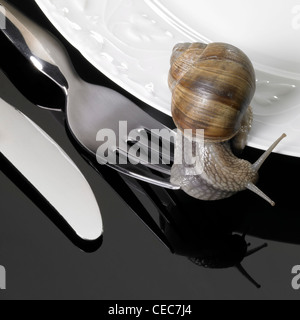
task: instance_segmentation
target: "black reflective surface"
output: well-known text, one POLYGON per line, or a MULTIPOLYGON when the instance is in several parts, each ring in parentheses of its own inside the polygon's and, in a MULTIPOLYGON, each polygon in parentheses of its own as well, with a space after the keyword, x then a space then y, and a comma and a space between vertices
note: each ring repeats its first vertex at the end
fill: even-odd
MULTIPOLYGON (((196 201, 179 192, 168 192, 126 179, 122 179, 118 174, 96 164, 74 145, 70 134, 64 130, 63 117, 37 108, 21 95, 11 84, 5 75, 0 73, 0 97, 14 105, 31 118, 56 140, 67 152, 86 176, 96 195, 103 216, 105 232, 102 245, 87 248, 72 237, 60 222, 55 219, 55 213, 50 213, 36 194, 14 174, 8 164, 1 158, 0 192, 0 262, 7 270, 7 291, 0 291, 0 299, 186 299, 300 299, 300 291, 293 290, 291 283, 294 276, 291 272, 293 266, 300 264, 300 214, 298 206, 299 159, 273 154, 261 171, 259 186, 276 201, 277 206, 273 208, 250 192, 244 192, 230 199, 213 203, 196 201), (236 269, 240 263, 255 281, 263 287, 259 290, 236 269), (247 257, 247 252, 265 244, 269 246, 247 257)), ((47 81, 32 74, 24 62, 17 56, 1 36, 1 67, 16 85, 24 88, 23 93, 35 103, 63 104, 63 99, 47 81), (12 65, 14 58, 19 62, 12 65)), ((74 48, 67 46, 79 74, 87 81, 111 87, 131 98, 154 116, 168 125, 173 125, 171 120, 141 103, 116 86, 87 63, 74 48)), ((31 0, 21 1, 10 1, 48 28, 54 30, 31 0)), ((242 156, 253 162, 258 159, 263 151, 247 148, 242 156)))

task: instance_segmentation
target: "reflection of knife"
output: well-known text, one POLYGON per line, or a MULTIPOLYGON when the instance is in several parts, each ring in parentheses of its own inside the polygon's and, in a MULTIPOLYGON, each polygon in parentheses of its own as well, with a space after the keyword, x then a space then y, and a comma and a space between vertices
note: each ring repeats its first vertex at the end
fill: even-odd
POLYGON ((61 216, 80 238, 84 240, 91 241, 99 239, 103 232, 102 218, 94 195, 88 183, 82 174, 73 162, 55 142, 40 128, 23 114, 0 99, 0 152, 30 183, 49 203, 61 216))

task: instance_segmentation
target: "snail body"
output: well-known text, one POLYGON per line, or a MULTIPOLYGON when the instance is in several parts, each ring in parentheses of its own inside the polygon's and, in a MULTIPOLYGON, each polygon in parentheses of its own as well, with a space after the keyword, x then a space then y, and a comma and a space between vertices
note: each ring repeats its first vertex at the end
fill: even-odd
POLYGON ((202 170, 200 175, 197 163, 192 167, 184 158, 182 164, 176 164, 172 167, 171 182, 180 186, 187 193, 193 197, 203 200, 218 200, 230 197, 240 191, 248 189, 256 193, 273 205, 276 204, 254 185, 258 182, 258 170, 274 149, 285 136, 281 136, 265 153, 256 163, 252 164, 245 160, 237 158, 232 150, 239 153, 245 148, 248 134, 252 128, 253 114, 250 105, 256 90, 256 80, 254 68, 249 58, 239 49, 229 44, 221 43, 204 44, 200 43, 184 43, 176 46, 173 51, 169 76, 169 86, 172 92, 172 113, 173 119, 179 131, 183 133, 183 137, 177 139, 193 139, 193 152, 202 155, 202 170), (197 142, 199 128, 204 130, 204 145, 197 142), (192 137, 185 134, 188 129, 192 133, 192 137))
POLYGON ((226 142, 220 143, 206 143, 203 147, 197 146, 197 152, 204 155, 203 158, 203 171, 201 175, 196 174, 198 169, 196 165, 192 168, 190 166, 180 165, 174 165, 172 169, 172 177, 171 181, 173 184, 180 185, 184 191, 195 198, 203 200, 217 200, 227 198, 232 196, 239 191, 246 190, 249 182, 256 182, 258 179, 258 174, 252 167, 251 163, 242 159, 237 158, 232 152, 230 144, 226 142), (188 168, 188 173, 186 172, 186 168, 188 168))

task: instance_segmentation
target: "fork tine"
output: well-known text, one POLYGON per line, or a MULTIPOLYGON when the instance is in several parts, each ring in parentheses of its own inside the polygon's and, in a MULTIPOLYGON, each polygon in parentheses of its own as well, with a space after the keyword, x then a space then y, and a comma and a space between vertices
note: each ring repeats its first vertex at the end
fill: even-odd
POLYGON ((145 164, 141 163, 142 164, 150 169, 155 170, 153 171, 157 171, 168 176, 171 176, 171 168, 169 166, 162 164, 154 164, 156 165, 152 164, 146 163, 145 164))
POLYGON ((173 190, 180 190, 180 186, 174 185, 167 180, 169 179, 167 179, 148 171, 146 168, 143 168, 143 165, 133 165, 129 164, 125 165, 119 165, 107 164, 109 167, 121 173, 131 177, 135 179, 139 180, 168 189, 173 190))
MULTIPOLYGON (((125 160, 127 156, 128 158, 128 160, 132 162, 130 163, 138 163, 147 167, 155 171, 157 171, 163 174, 171 176, 171 168, 168 166, 163 164, 157 163, 153 164, 152 162, 151 164, 151 159, 148 159, 148 153, 143 154, 143 156, 139 158, 138 158, 131 154, 119 148, 116 151, 118 152, 119 156, 122 156, 125 160)), ((141 150, 141 155, 143 151, 144 150, 141 150)))
POLYGON ((142 149, 148 152, 149 156, 157 162, 161 161, 165 164, 170 164, 174 162, 174 152, 175 148, 174 143, 171 138, 176 136, 176 132, 175 132, 168 128, 164 128, 160 130, 159 129, 155 130, 150 130, 146 128, 139 128, 133 131, 137 131, 141 134, 143 132, 147 134, 148 139, 145 145, 144 140, 138 141, 135 140, 135 137, 131 136, 128 137, 127 143, 136 144, 142 149), (166 133, 161 135, 157 134, 158 130, 161 134, 162 130, 166 133), (169 139, 166 139, 166 135, 169 139))
MULTIPOLYGON (((174 142, 171 138, 173 134, 174 139, 176 136, 176 132, 173 131, 169 129, 163 129, 170 135, 170 139, 166 139, 164 138, 166 137, 157 135, 155 131, 150 131, 151 137, 151 143, 150 152, 159 153, 159 157, 167 164, 169 164, 174 161, 174 149, 175 151, 174 142)), ((148 133, 149 133, 149 129, 145 129, 148 133)))
MULTIPOLYGON (((160 143, 156 144, 152 141, 151 143, 151 147, 139 142, 130 141, 128 142, 132 145, 136 145, 137 146, 147 154, 149 158, 149 162, 150 162, 155 165, 159 165, 163 168, 162 171, 158 168, 154 168, 154 169, 163 173, 170 174, 170 169, 169 165, 172 165, 174 162, 174 152, 172 147, 170 151, 164 148, 160 148, 159 144, 160 143), (169 170, 166 173, 165 170, 169 170)), ((145 166, 148 163, 144 163, 145 166)))

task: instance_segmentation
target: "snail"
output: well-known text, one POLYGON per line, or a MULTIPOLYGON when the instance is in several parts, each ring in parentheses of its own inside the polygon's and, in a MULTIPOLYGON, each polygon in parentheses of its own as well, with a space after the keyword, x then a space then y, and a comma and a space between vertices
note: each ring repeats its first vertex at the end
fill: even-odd
POLYGON ((201 200, 219 200, 227 198, 237 193, 248 189, 254 192, 274 206, 276 204, 256 186, 259 177, 258 171, 275 148, 286 135, 284 134, 268 149, 256 163, 252 164, 245 160, 238 158, 235 153, 240 152, 245 148, 248 134, 252 128, 253 114, 250 104, 256 89, 256 78, 254 68, 249 58, 239 49, 229 44, 223 43, 213 43, 209 44, 197 43, 183 43, 175 46, 171 59, 171 68, 169 74, 169 86, 172 92, 172 115, 176 126, 183 135, 183 139, 192 139, 184 132, 191 131, 193 139, 192 143, 194 151, 202 156, 202 166, 201 175, 196 163, 193 167, 184 158, 182 164, 174 163, 171 172, 171 183, 181 186, 181 189, 191 196, 201 200), (197 129, 204 129, 204 145, 197 141, 197 129))

